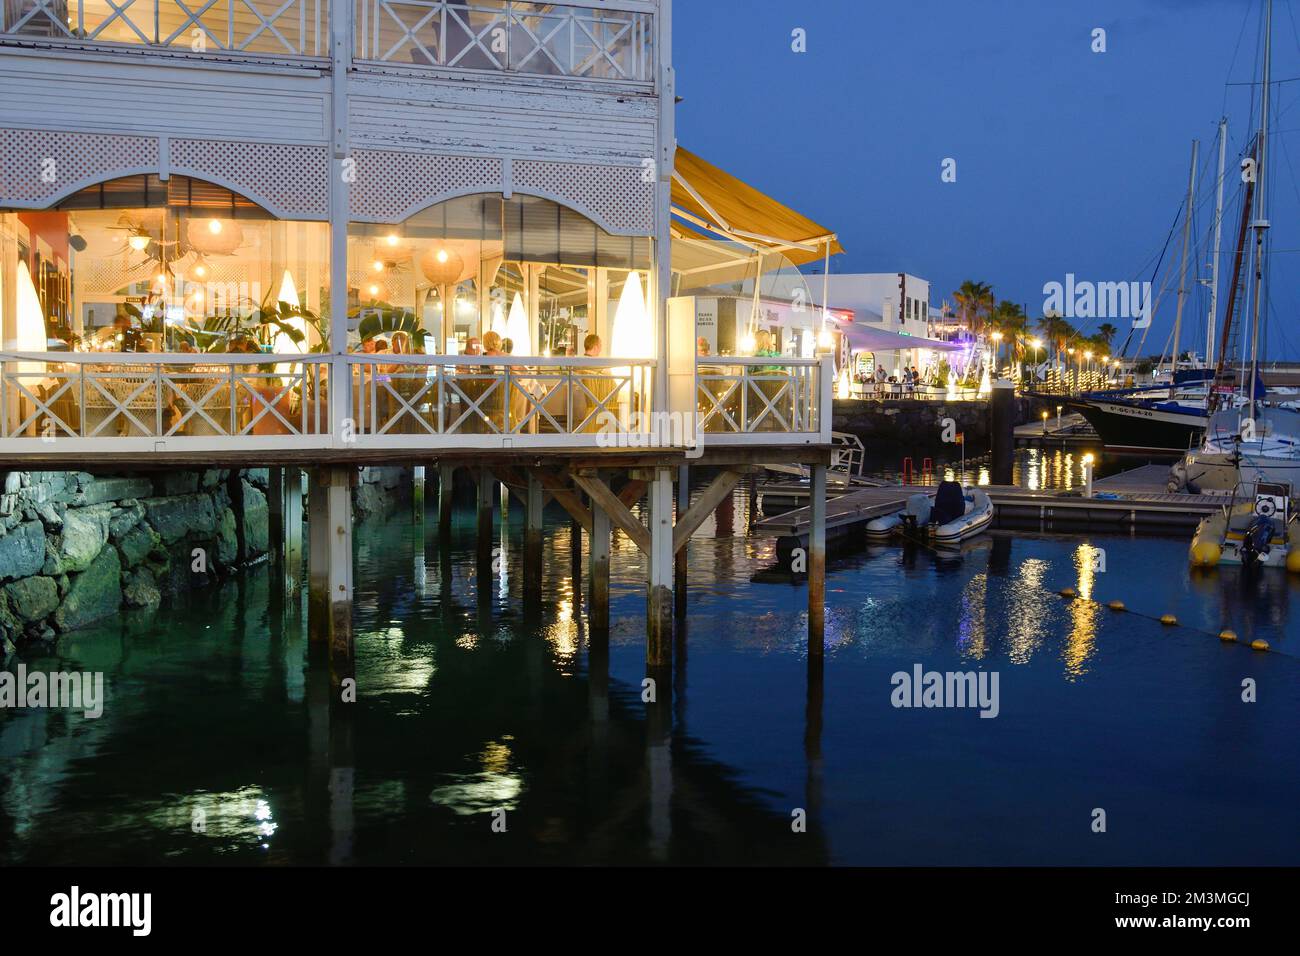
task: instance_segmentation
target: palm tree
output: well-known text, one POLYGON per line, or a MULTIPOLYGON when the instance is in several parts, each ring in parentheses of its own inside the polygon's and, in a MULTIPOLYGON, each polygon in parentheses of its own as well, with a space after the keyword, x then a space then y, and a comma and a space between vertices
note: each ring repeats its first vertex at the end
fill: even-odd
POLYGON ((1001 300, 992 311, 989 320, 989 325, 993 331, 1000 332, 1003 339, 1011 344, 1011 352, 1013 359, 1018 358, 1023 351, 1025 332, 1027 328, 1028 319, 1020 305, 1008 300, 1001 300))
POLYGON ((1055 363, 1060 365, 1060 356, 1076 333, 1072 325, 1058 314, 1053 312, 1045 314, 1040 320, 1038 327, 1046 342, 1050 344, 1053 350, 1055 363))
POLYGON ((1102 323, 1097 330, 1097 336, 1108 350, 1119 331, 1112 323, 1102 323))
POLYGON ((967 280, 952 294, 959 305, 963 322, 971 331, 978 331, 982 318, 991 313, 994 303, 992 287, 986 283, 967 280))

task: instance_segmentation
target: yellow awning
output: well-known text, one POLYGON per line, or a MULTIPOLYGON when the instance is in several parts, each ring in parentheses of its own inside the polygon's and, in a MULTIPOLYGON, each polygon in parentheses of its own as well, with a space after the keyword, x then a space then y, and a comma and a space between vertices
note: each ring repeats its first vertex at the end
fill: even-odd
POLYGON ((800 265, 826 258, 828 241, 831 255, 844 252, 832 231, 784 205, 683 148, 677 147, 671 198, 674 212, 689 221, 766 252, 781 252, 792 265, 800 265))

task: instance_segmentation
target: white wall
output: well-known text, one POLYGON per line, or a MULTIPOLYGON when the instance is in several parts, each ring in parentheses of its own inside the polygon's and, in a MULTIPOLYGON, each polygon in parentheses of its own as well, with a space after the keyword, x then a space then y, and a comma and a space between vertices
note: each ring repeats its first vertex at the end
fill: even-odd
MULTIPOLYGON (((920 336, 929 336, 928 309, 930 286, 928 280, 905 274, 901 277, 896 273, 878 273, 874 274, 842 274, 829 276, 827 299, 826 305, 833 309, 847 309, 859 314, 856 321, 884 328, 890 331, 920 336), (904 298, 913 300, 913 316, 899 321, 900 303, 904 298), (876 319, 876 315, 884 316, 884 320, 876 319)), ((808 285, 814 297, 821 299, 823 276, 806 276, 808 285)))

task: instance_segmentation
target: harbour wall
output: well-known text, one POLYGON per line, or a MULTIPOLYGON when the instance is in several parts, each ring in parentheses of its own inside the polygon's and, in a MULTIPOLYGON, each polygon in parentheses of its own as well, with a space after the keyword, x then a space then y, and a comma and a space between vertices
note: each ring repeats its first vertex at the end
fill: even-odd
MULTIPOLYGON (((884 401, 854 399, 833 401, 833 431, 855 434, 868 449, 904 450, 911 452, 950 450, 951 446, 944 437, 947 420, 952 420, 952 429, 965 435, 965 442, 969 455, 989 451, 991 431, 990 403, 986 401, 947 401, 897 399, 884 401)), ((1019 424, 1038 419, 1045 406, 1039 399, 1018 396, 1015 400, 1015 422, 1019 424)))
MULTIPOLYGON (((266 557, 278 544, 269 541, 268 470, 210 470, 98 476, 83 472, 4 472, 0 501, 0 658, 31 642, 53 643, 59 635, 115 615, 121 609, 154 608, 170 593, 210 585, 266 557)), ((364 469, 359 473, 353 502, 358 519, 382 512, 399 499, 410 478, 408 469, 364 469)))

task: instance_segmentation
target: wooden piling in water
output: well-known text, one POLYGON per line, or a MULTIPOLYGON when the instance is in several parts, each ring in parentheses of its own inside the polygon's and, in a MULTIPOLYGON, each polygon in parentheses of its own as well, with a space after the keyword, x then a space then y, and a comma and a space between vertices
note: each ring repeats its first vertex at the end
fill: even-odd
POLYGON ((285 513, 285 490, 284 485, 285 469, 281 467, 269 467, 268 472, 268 489, 267 493, 268 513, 268 535, 272 562, 278 565, 286 562, 285 546, 286 542, 285 513))
POLYGON ((542 565, 545 497, 541 482, 535 475, 529 474, 527 478, 524 543, 524 583, 526 600, 534 599, 540 594, 542 565))
POLYGON ((449 540, 451 531, 454 484, 454 469, 451 465, 441 464, 437 467, 439 472, 438 507, 438 532, 440 542, 444 544, 449 540))
MULTIPOLYGON (((684 620, 687 612, 687 575, 689 543, 683 542, 676 550, 674 558, 674 589, 675 613, 679 621, 684 620)), ((676 517, 679 523, 690 507, 690 487, 689 466, 681 465, 678 469, 676 517)))
POLYGON ((807 561, 809 611, 808 616, 809 655, 822 655, 824 651, 825 599, 826 528, 826 492, 827 466, 823 464, 812 465, 810 487, 810 520, 807 561))
POLYGON ((481 600, 490 596, 493 558, 493 515, 496 481, 489 469, 485 467, 477 469, 475 475, 477 482, 477 516, 476 533, 478 584, 478 593, 481 600))
POLYGON ((355 471, 347 467, 332 466, 314 469, 310 486, 309 514, 310 554, 309 627, 310 641, 327 646, 332 661, 350 661, 353 655, 353 635, 351 617, 353 593, 351 484, 355 471))
POLYGON ((672 471, 666 467, 657 467, 652 471, 654 476, 647 489, 649 505, 649 548, 647 566, 647 665, 651 668, 671 669, 672 658, 673 603, 672 592, 673 558, 673 492, 672 471))
POLYGON ((419 465, 412 468, 412 504, 413 516, 417 522, 423 522, 425 514, 425 483, 426 479, 425 466, 419 465))
POLYGON ((593 638, 602 640, 607 643, 609 626, 609 598, 611 531, 610 515, 593 499, 591 507, 592 525, 589 552, 589 625, 593 638))
POLYGON ((284 561, 286 586, 289 594, 299 595, 302 573, 303 551, 303 473, 298 466, 289 466, 284 469, 283 481, 284 561))

